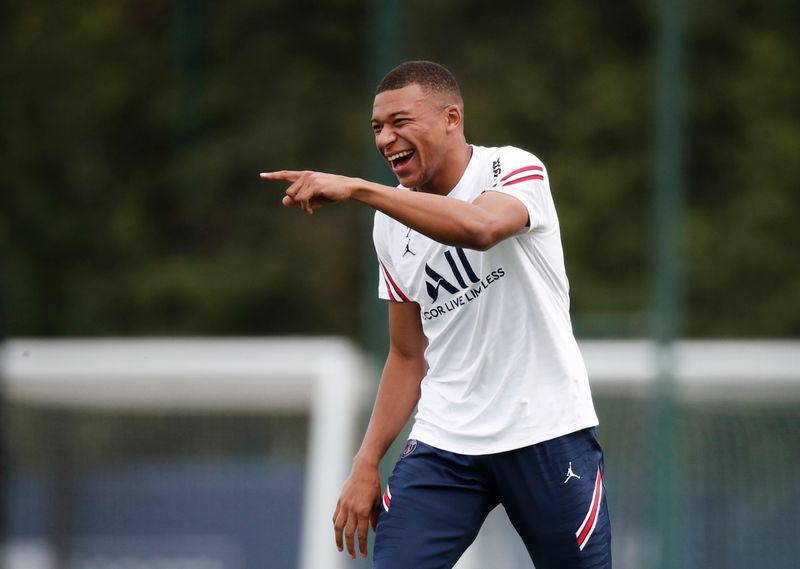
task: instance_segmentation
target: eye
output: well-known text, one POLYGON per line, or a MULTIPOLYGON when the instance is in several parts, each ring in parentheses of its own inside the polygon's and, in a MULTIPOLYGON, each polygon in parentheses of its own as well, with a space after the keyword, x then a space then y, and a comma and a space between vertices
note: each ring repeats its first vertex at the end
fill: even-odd
POLYGON ((377 124, 373 124, 372 127, 374 134, 376 135, 380 134, 380 133, 382 129, 381 125, 377 124))

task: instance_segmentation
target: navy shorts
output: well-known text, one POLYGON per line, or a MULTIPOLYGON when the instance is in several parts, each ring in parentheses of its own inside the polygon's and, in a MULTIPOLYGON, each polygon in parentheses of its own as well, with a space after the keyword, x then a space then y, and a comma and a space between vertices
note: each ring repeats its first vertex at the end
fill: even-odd
POLYGON ((377 528, 374 555, 374 569, 450 569, 475 539, 486 517, 498 504, 502 504, 511 522, 523 541, 537 569, 611 569, 611 534, 603 478, 603 455, 593 427, 534 445, 502 453, 472 456, 439 450, 420 441, 409 440, 388 481, 377 528))

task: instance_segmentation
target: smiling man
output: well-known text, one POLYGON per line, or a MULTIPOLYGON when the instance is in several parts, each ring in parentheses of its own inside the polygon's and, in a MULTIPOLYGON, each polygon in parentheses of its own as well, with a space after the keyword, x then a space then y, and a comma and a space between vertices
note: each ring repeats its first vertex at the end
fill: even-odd
POLYGON ((603 456, 594 431, 597 424, 585 367, 570 326, 568 289, 558 223, 545 166, 535 155, 513 147, 491 148, 467 144, 464 134, 464 107, 457 81, 448 70, 432 62, 412 61, 394 68, 378 86, 371 120, 377 148, 401 184, 397 189, 358 179, 317 172, 282 171, 261 174, 265 179, 291 182, 282 204, 300 207, 309 214, 328 203, 351 199, 375 208, 374 240, 379 263, 379 296, 389 301, 390 348, 368 428, 332 517, 337 548, 366 555, 368 527, 376 528, 375 569, 450 569, 475 538, 489 511, 502 503, 538 569, 611 568, 610 529, 603 479, 603 456), (416 406, 417 410, 409 440, 382 492, 378 464, 416 406))

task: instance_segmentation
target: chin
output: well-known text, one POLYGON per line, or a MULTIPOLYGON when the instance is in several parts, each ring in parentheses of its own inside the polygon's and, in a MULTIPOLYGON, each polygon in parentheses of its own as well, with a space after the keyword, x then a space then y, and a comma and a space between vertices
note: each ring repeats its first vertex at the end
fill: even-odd
POLYGON ((395 176, 399 184, 407 188, 412 188, 417 185, 413 176, 395 176))
POLYGON ((407 188, 412 188, 417 187, 421 185, 423 181, 420 176, 416 173, 411 173, 401 176, 395 176, 400 184, 407 188))

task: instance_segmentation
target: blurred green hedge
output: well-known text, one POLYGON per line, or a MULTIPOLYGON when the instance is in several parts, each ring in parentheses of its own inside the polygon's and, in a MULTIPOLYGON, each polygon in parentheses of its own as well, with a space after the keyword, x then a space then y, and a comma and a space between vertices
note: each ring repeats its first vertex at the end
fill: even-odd
MULTIPOLYGON (((358 338, 364 334, 364 298, 374 296, 377 275, 364 260, 373 256, 366 208, 351 203, 325 209, 310 219, 280 206, 281 185, 260 183, 258 171, 306 167, 365 177, 372 143, 369 122, 373 88, 368 78, 370 2, 347 0, 317 2, 163 0, 73 3, 11 0, 1 7, 0 260, 10 336, 342 333, 358 338)), ((465 96, 468 140, 481 145, 516 145, 534 152, 547 163, 561 220, 576 329, 581 335, 647 335, 651 284, 651 211, 654 163, 656 4, 635 0, 612 3, 443 1, 434 3, 404 2, 399 33, 403 57, 439 60, 457 73, 465 96)), ((713 0, 687 7, 687 183, 685 241, 686 336, 800 336, 800 230, 800 76, 798 72, 800 4, 788 0, 766 2, 713 0)))

